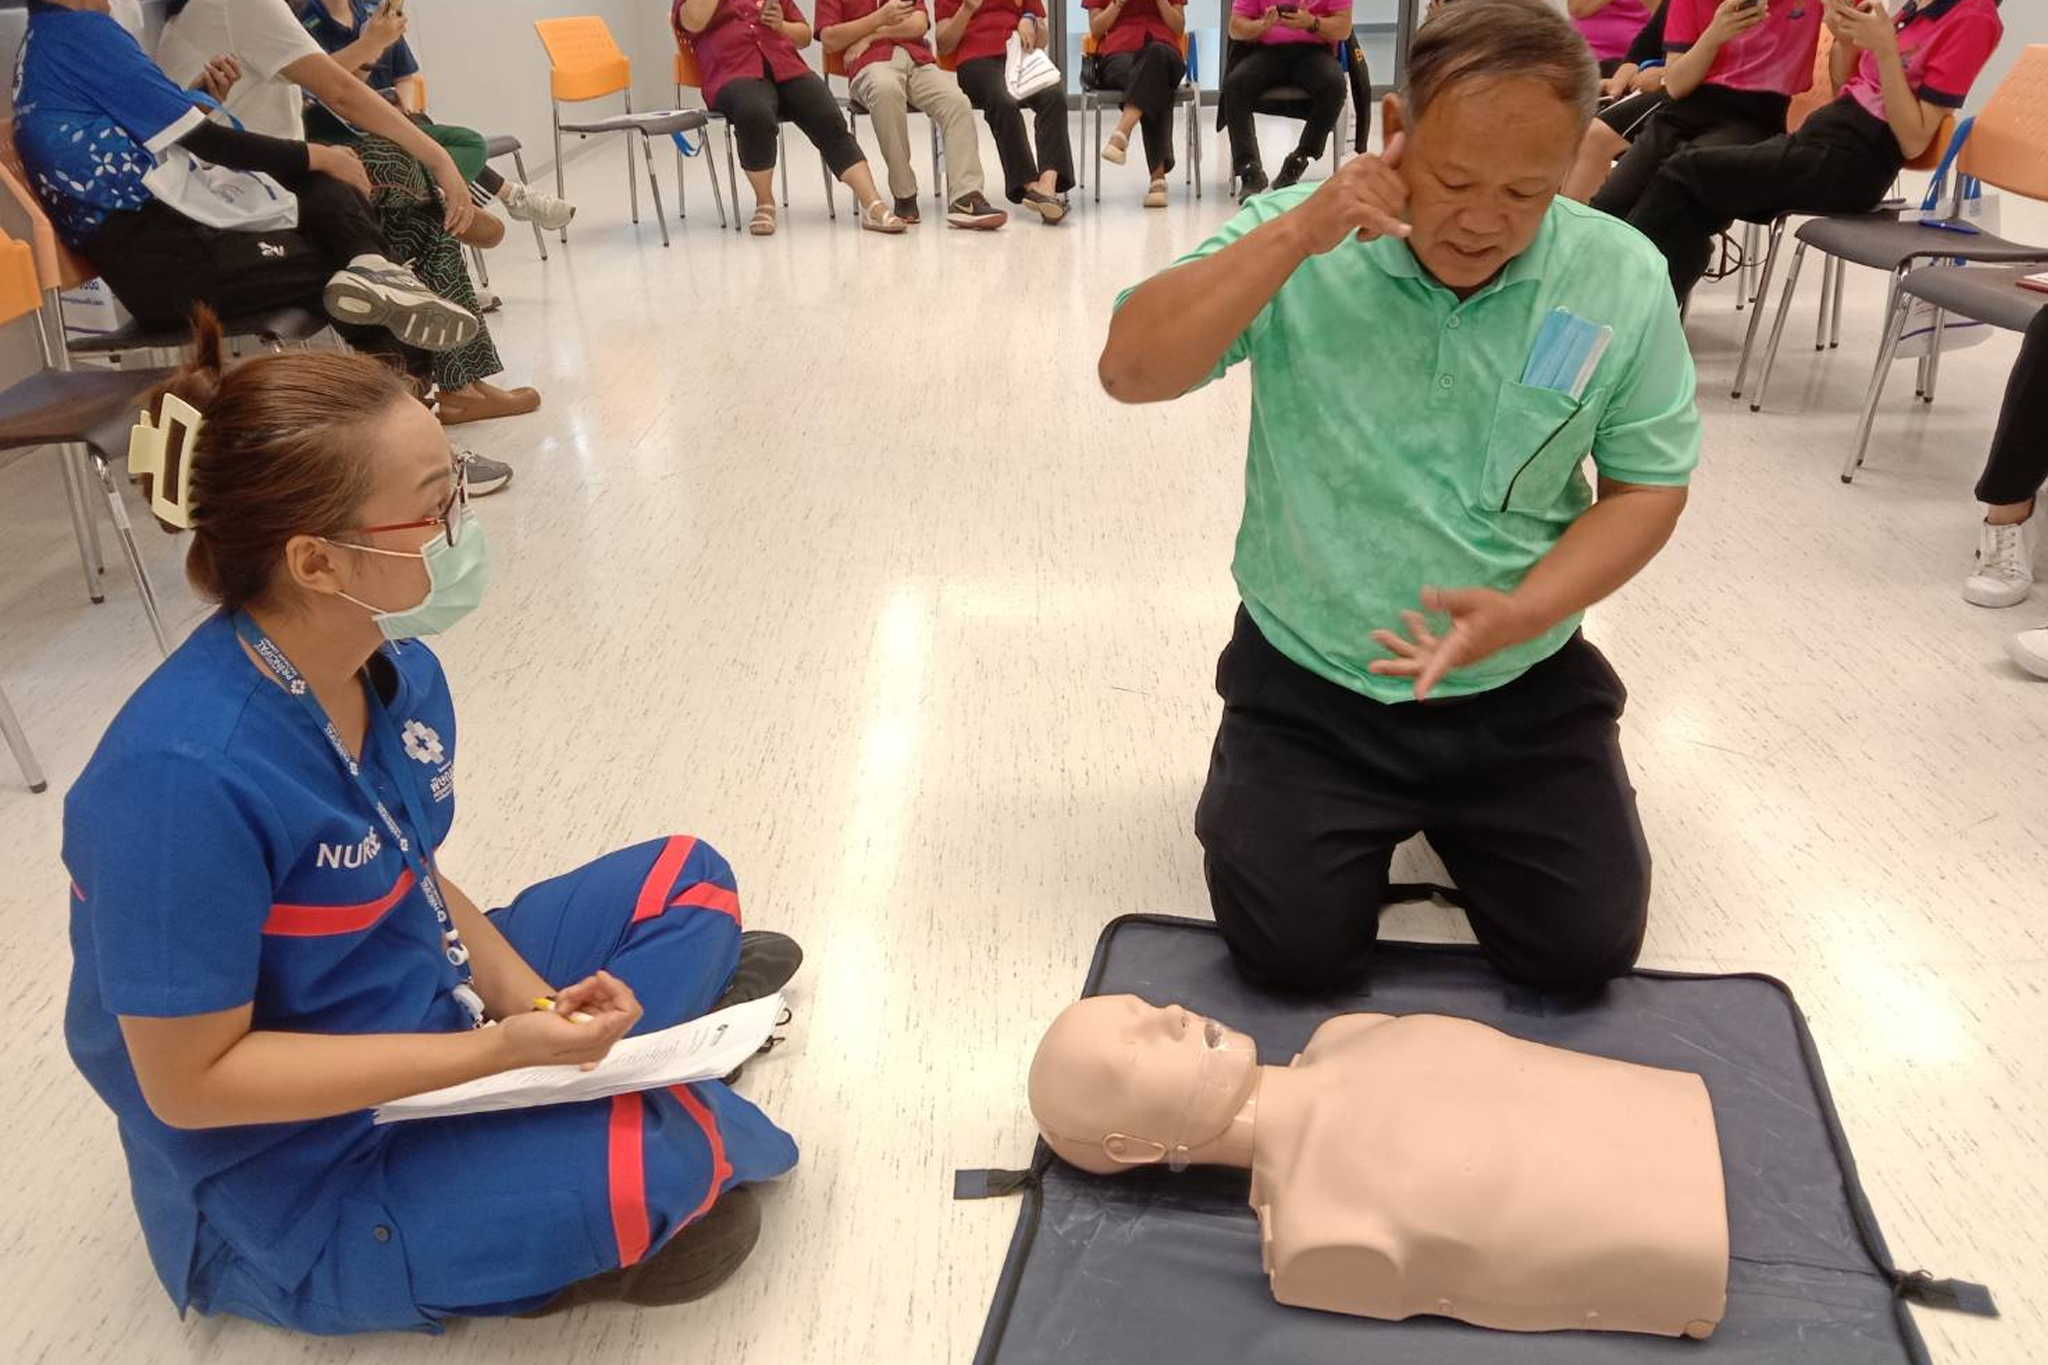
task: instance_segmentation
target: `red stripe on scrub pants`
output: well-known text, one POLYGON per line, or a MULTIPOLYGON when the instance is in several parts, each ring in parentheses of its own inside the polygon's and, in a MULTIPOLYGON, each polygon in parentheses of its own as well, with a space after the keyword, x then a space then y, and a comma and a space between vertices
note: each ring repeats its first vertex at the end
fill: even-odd
POLYGON ((665 900, 680 871, 698 842, 692 836, 671 836, 656 859, 638 896, 631 922, 636 923, 659 916, 666 907, 665 900))
POLYGON ((740 903, 736 892, 709 882, 700 882, 684 891, 669 903, 669 908, 702 908, 727 915, 737 924, 741 923, 740 903))
POLYGON ((608 1169, 611 1210, 621 1267, 635 1264, 646 1254, 651 1240, 645 1194, 643 1139, 643 1100, 637 1092, 613 1096, 608 1135, 608 1169))
POLYGON ((725 1183, 733 1174, 733 1169, 727 1160, 723 1140, 714 1117, 707 1106, 686 1086, 670 1086, 671 1092, 703 1133, 708 1143, 713 1168, 709 1188, 703 1202, 684 1221, 683 1226, 694 1223, 711 1209, 721 1194, 725 1183))

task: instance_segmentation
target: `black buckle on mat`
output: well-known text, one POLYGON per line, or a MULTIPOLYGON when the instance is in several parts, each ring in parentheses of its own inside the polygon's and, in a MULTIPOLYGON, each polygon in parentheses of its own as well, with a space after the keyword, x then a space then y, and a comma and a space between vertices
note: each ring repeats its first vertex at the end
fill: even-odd
POLYGON ((1903 1272, 1894 1270, 1890 1273, 1895 1296, 1923 1306, 1994 1318, 2000 1315, 1990 1291, 1985 1285, 1952 1279, 1937 1279, 1928 1271, 1903 1272))
POLYGON ((1038 1178, 1035 1172, 1029 1168, 1010 1170, 986 1168, 956 1170, 953 1196, 956 1201, 986 1199, 1012 1196, 1035 1184, 1038 1178))

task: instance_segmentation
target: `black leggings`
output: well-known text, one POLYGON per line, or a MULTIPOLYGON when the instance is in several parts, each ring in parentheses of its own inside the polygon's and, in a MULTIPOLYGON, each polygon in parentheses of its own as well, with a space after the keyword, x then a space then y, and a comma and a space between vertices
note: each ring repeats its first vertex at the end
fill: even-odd
POLYGON ((1294 153, 1307 162, 1321 157, 1349 94, 1349 82, 1332 49, 1317 44, 1287 43, 1255 46, 1234 60, 1224 80, 1221 97, 1231 145, 1233 170, 1241 173, 1260 164, 1255 122, 1256 105, 1269 89, 1295 85, 1309 93, 1312 104, 1294 153))
POLYGON ((1101 57, 1098 62, 1099 88, 1123 92, 1124 105, 1141 111, 1140 129, 1148 168, 1161 175, 1174 167, 1172 116, 1176 93, 1186 74, 1185 62, 1176 47, 1151 39, 1140 50, 1101 57))
POLYGON ((1784 133, 1789 100, 1786 96, 1704 85, 1682 99, 1671 99, 1645 124, 1592 201, 1592 207, 1627 220, 1665 162, 1688 147, 1748 146, 1784 133))
POLYGON ((786 81, 775 81, 764 59, 762 77, 734 79, 720 90, 713 107, 727 118, 737 142, 740 165, 750 173, 771 170, 776 164, 778 124, 784 121, 793 122, 815 146, 836 178, 866 161, 837 102, 823 78, 810 72, 786 81))
POLYGON ((1020 104, 1008 91, 1003 57, 992 56, 960 62, 956 73, 959 85, 974 107, 983 112, 1001 158, 1008 199, 1014 204, 1022 201, 1024 188, 1044 173, 1055 173, 1057 193, 1073 188, 1074 176, 1065 91, 1061 84, 1051 85, 1020 104), (1037 149, 1035 156, 1023 119, 1023 109, 1032 111, 1037 149))
POLYGON ((2027 332, 2009 381, 2002 413, 1990 456, 1976 490, 1977 500, 1992 505, 2019 504, 2034 498, 2048 481, 2048 308, 2037 314, 2027 332))
POLYGON ((1596 118, 1621 137, 1632 143, 1652 115, 1669 102, 1669 97, 1661 90, 1634 92, 1616 100, 1600 111, 1596 118))
POLYGON ((1628 220, 1665 254, 1675 294, 1683 302, 1708 268, 1714 237, 1737 219, 1767 224, 1783 213, 1822 214, 1866 212, 1883 200, 1904 162, 1890 126, 1870 115, 1852 99, 1843 98, 1816 112, 1797 132, 1743 147, 1697 147, 1677 153, 1658 171, 1628 220))

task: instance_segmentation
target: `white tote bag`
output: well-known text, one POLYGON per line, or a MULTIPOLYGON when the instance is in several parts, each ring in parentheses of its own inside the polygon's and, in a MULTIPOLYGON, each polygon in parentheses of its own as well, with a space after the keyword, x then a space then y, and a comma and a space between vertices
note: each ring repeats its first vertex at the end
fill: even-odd
POLYGON ((1005 61, 1006 83, 1012 98, 1021 102, 1059 83, 1062 78, 1060 71, 1042 49, 1024 50, 1019 35, 1013 32, 1007 41, 1005 61))
POLYGON ((298 224, 298 199, 271 177, 259 173, 231 170, 198 159, 179 145, 168 146, 142 180, 152 195, 169 207, 198 223, 221 230, 256 232, 294 229, 298 224))

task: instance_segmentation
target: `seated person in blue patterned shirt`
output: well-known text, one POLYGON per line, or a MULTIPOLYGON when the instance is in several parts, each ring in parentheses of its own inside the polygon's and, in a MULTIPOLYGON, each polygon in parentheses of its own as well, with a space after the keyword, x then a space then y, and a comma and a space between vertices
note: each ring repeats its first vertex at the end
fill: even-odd
POLYGON ((393 263, 368 201, 368 179, 353 152, 246 133, 209 120, 197 97, 173 84, 108 12, 108 0, 34 0, 14 90, 17 144, 28 179, 66 244, 85 257, 137 321, 151 330, 183 329, 201 302, 230 318, 298 304, 325 311, 354 343, 388 351, 387 332, 403 345, 409 369, 422 370, 420 353, 462 346, 478 334, 477 317, 433 294, 409 269, 393 263), (267 201, 261 214, 213 192, 222 170, 266 175, 290 194, 266 196, 254 180, 239 183, 267 201))

